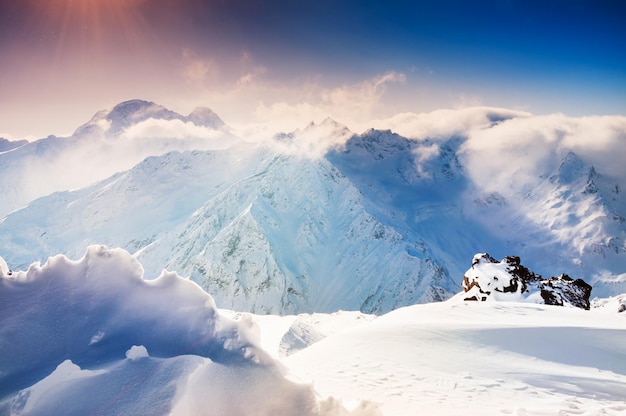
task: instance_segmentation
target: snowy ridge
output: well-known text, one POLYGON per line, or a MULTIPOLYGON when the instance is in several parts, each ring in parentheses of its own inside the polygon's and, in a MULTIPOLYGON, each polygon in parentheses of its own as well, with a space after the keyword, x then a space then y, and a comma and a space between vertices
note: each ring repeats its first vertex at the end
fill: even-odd
POLYGON ((15 141, 11 141, 2 137, 0 137, 0 153, 2 153, 14 150, 28 143, 28 141, 24 140, 15 141))

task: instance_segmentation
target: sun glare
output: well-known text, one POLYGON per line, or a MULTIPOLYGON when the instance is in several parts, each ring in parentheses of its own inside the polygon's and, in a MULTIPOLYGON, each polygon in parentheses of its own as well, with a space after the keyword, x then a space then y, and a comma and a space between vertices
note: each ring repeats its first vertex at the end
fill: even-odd
POLYGON ((149 30, 142 17, 138 7, 144 0, 52 0, 47 2, 39 1, 33 3, 43 21, 42 27, 46 32, 46 36, 55 38, 56 44, 56 53, 61 54, 70 49, 80 48, 94 52, 106 46, 116 42, 121 47, 125 47, 124 43, 133 44, 139 43, 149 30))

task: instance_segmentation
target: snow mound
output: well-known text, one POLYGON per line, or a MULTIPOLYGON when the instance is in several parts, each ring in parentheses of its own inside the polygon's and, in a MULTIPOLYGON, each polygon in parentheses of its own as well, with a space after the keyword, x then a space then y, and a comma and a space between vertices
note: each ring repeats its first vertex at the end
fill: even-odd
POLYGON ((320 400, 310 385, 298 384, 286 378, 285 369, 259 346, 258 329, 251 320, 232 320, 220 314, 213 299, 196 284, 166 270, 156 279, 148 281, 143 279, 143 266, 125 250, 91 245, 81 260, 73 261, 61 255, 49 258, 43 266, 35 262, 27 271, 9 272, 4 260, 0 260, 0 414, 99 414, 105 408, 107 414, 188 414, 233 415, 237 414, 334 415, 378 415, 375 406, 365 403, 351 414, 335 399, 320 400))
POLYGON ((479 253, 474 256, 471 268, 465 274, 463 282, 464 299, 478 301, 496 300, 525 301, 550 305, 567 306, 576 307, 589 310, 590 306, 589 298, 591 293, 591 286, 581 279, 575 280, 564 274, 558 277, 552 277, 545 279, 531 271, 520 263, 520 258, 516 256, 507 256, 500 263, 487 253, 479 253))

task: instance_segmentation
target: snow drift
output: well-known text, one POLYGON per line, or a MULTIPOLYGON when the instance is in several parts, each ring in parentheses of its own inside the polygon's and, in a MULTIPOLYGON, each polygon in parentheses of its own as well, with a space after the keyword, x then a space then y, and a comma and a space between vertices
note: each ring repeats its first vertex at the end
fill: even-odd
POLYGON ((72 261, 61 255, 49 259, 44 265, 34 264, 27 271, 11 272, 3 259, 0 264, 0 414, 63 414, 72 415, 95 414, 122 414, 275 415, 311 415, 378 414, 374 407, 364 402, 354 413, 346 412, 334 398, 320 401, 310 386, 287 380, 285 369, 259 346, 257 326, 247 316, 235 321, 220 315, 211 296, 194 283, 166 271, 152 281, 143 280, 143 267, 126 252, 120 249, 109 250, 103 246, 91 246, 80 260, 72 261))

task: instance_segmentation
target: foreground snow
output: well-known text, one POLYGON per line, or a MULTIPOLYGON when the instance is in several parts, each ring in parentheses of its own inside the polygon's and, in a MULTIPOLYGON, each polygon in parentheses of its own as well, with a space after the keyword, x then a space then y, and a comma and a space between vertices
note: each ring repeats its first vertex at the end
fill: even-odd
POLYGON ((320 400, 311 386, 288 380, 285 368, 259 347, 258 329, 248 316, 235 321, 220 315, 213 300, 194 283, 167 271, 153 281, 144 281, 142 266, 122 249, 109 250, 102 246, 91 246, 82 259, 73 262, 62 256, 51 257, 43 267, 35 264, 26 272, 10 272, 5 262, 0 262, 0 415, 84 415, 95 414, 118 415, 268 415, 377 415, 374 407, 364 403, 350 414, 334 399, 320 400))
POLYGON ((462 294, 446 302, 406 307, 379 317, 353 312, 291 316, 254 316, 216 309, 213 299, 194 284, 169 272, 152 281, 142 280, 143 267, 124 251, 91 246, 84 258, 74 262, 57 255, 43 266, 33 265, 28 272, 11 272, 0 258, 0 415, 77 414, 267 415, 485 415, 624 414, 626 407, 626 314, 617 312, 626 300, 622 297, 593 301, 591 310, 513 302, 464 302, 462 294))
POLYGON ((322 394, 332 393, 345 399, 367 398, 380 404, 385 415, 435 414, 440 415, 530 414, 539 415, 570 414, 625 414, 626 404, 626 319, 614 309, 590 311, 524 303, 467 303, 457 298, 443 303, 413 306, 394 311, 370 323, 328 338, 286 359, 286 364, 302 378, 311 380, 322 394))

